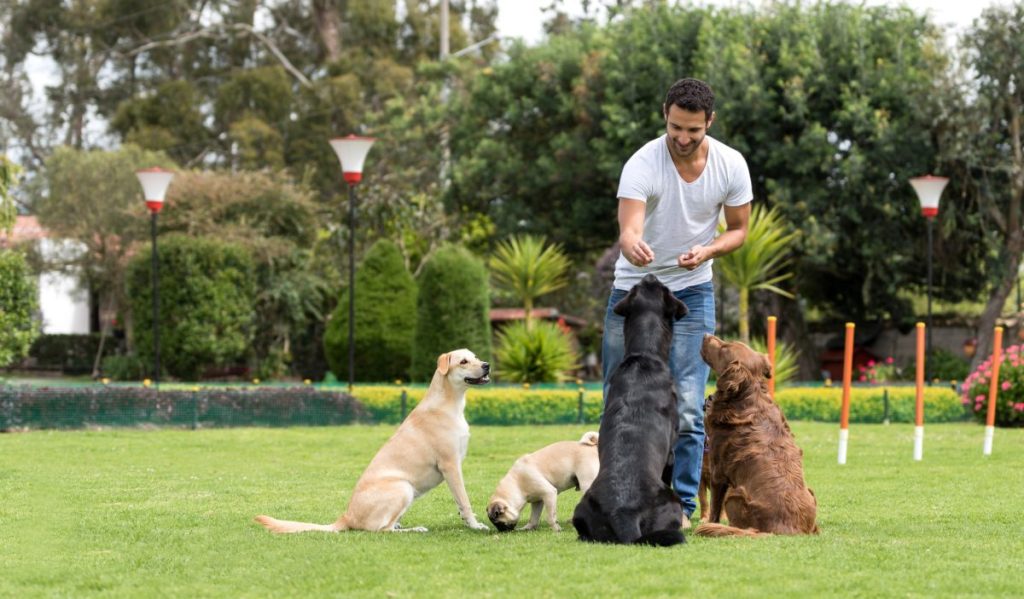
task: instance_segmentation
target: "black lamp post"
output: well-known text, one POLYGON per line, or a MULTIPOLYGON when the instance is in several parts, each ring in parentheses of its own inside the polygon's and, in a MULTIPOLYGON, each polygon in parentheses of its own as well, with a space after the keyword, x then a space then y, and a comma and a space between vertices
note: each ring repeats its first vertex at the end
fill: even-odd
POLYGON ((939 202, 942 192, 949 180, 949 178, 928 175, 909 179, 919 199, 922 213, 927 223, 927 342, 926 355, 930 358, 932 354, 932 283, 933 261, 933 225, 939 209, 939 202))
POLYGON ((154 383, 158 388, 160 377, 160 349, 159 326, 159 302, 157 236, 157 222, 158 214, 163 206, 167 188, 174 175, 172 172, 156 167, 138 170, 136 174, 143 188, 146 204, 151 213, 152 271, 153 311, 154 361, 154 370, 153 377, 154 383))
POLYGON ((351 394, 354 382, 355 370, 354 362, 355 358, 354 338, 355 334, 355 283, 354 274, 355 270, 354 253, 356 185, 361 181, 364 161, 375 139, 350 135, 343 138, 335 138, 330 140, 331 145, 338 157, 343 171, 343 177, 349 187, 349 232, 348 243, 349 265, 349 297, 348 364, 349 368, 348 381, 348 389, 351 394))

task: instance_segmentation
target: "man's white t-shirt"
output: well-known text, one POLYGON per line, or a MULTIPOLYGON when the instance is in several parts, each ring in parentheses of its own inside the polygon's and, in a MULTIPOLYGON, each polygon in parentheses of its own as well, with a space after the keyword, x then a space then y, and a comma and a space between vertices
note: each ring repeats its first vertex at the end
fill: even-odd
POLYGON ((653 274, 673 292, 712 280, 712 260, 706 261, 692 271, 679 267, 676 259, 695 245, 708 245, 715 237, 722 206, 740 206, 752 201, 752 187, 747 164, 739 152, 708 136, 709 148, 705 168, 694 182, 688 183, 678 173, 667 146, 666 134, 645 144, 626 162, 620 177, 617 198, 643 200, 646 204, 643 239, 653 251, 655 260, 642 268, 632 265, 621 253, 615 265, 614 288, 625 290, 632 288, 647 274, 653 274))

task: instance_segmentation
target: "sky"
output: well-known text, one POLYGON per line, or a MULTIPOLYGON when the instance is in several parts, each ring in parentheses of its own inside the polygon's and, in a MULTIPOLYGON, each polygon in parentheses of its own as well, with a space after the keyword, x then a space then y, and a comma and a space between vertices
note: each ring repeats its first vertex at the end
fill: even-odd
MULTIPOLYGON (((541 24, 548 16, 541 9, 551 4, 551 0, 497 0, 499 11, 497 26, 500 34, 505 37, 521 37, 528 43, 534 43, 540 40, 543 35, 541 24)), ((864 3, 870 6, 887 4, 896 6, 904 4, 919 12, 930 12, 935 22, 941 25, 949 26, 954 30, 960 30, 969 25, 986 7, 999 4, 1007 4, 1008 0, 1001 2, 997 0, 908 0, 901 2, 878 0, 868 0, 864 3)), ((731 6, 752 4, 756 6, 761 3, 756 0, 745 2, 733 0, 718 0, 711 2, 694 2, 699 5, 731 6)), ((563 10, 574 16, 583 15, 581 0, 563 0, 563 10)))

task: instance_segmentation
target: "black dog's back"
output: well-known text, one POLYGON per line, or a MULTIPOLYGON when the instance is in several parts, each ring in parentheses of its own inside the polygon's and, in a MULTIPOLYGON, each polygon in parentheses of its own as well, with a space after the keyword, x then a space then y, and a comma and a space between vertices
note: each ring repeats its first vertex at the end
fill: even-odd
POLYGON ((573 523, 581 539, 587 541, 667 546, 686 542, 680 529, 683 513, 680 499, 669 486, 673 456, 672 448, 677 435, 676 395, 667 360, 670 347, 672 322, 686 313, 686 307, 653 277, 647 276, 613 309, 625 317, 626 355, 611 377, 600 432, 599 456, 600 468, 597 478, 582 499, 574 514, 573 523))

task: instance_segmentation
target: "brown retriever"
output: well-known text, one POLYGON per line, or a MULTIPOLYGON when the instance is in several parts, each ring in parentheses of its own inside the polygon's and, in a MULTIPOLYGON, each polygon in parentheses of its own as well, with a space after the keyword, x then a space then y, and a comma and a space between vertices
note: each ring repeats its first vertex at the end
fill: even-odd
POLYGON ((717 389, 706 418, 706 428, 711 440, 711 464, 710 481, 711 499, 710 522, 697 527, 694 533, 704 536, 758 536, 764 534, 817 534, 819 530, 816 524, 816 498, 805 483, 802 466, 802 452, 796 445, 783 413, 768 394, 767 383, 771 370, 767 357, 738 342, 726 343, 712 335, 705 335, 700 355, 717 374, 717 389), (727 510, 730 525, 719 524, 723 509, 727 510))

